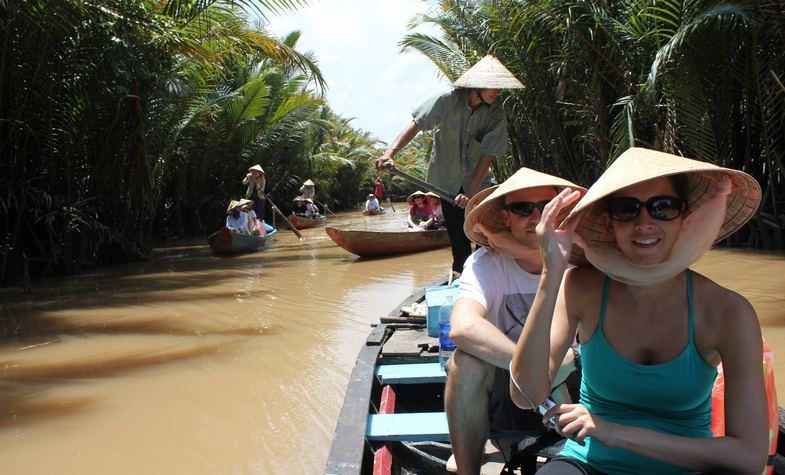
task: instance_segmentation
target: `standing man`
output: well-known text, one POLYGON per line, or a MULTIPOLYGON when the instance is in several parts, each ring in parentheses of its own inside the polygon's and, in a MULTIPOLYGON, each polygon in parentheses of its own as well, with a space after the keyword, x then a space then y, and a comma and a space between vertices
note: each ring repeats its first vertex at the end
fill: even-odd
POLYGON ((493 184, 489 169, 494 158, 507 154, 507 124, 502 106, 495 102, 503 89, 514 89, 524 87, 495 57, 488 55, 468 70, 454 82, 455 90, 428 100, 413 112, 413 119, 377 161, 376 167, 382 171, 386 163, 393 163, 394 155, 408 144, 421 130, 434 130, 433 145, 425 181, 457 195, 453 203, 443 203, 443 212, 451 244, 453 257, 452 271, 462 273, 464 262, 471 253, 471 243, 463 232, 464 210, 470 198, 482 189, 493 184))
POLYGON ((253 208, 258 219, 264 220, 264 216, 266 200, 266 196, 264 192, 266 183, 265 172, 258 163, 248 169, 248 173, 242 181, 242 184, 247 185, 245 197, 253 201, 253 208))
POLYGON ((461 279, 459 293, 452 313, 450 336, 457 348, 449 363, 445 402, 455 463, 460 473, 479 474, 485 444, 490 430, 518 432, 523 431, 543 432, 542 418, 536 411, 519 409, 510 398, 509 364, 538 287, 543 264, 535 230, 545 205, 565 187, 586 191, 566 180, 526 168, 522 168, 501 185, 481 191, 469 201, 464 231, 473 241, 484 246, 468 258, 461 279))

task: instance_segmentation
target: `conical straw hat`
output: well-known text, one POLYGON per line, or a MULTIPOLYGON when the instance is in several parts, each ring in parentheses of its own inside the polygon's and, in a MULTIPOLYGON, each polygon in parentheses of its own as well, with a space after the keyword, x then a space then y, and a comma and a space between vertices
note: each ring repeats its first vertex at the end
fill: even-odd
POLYGON ((259 171, 260 173, 265 174, 265 173, 262 167, 258 164, 255 165, 249 168, 248 169, 249 172, 253 170, 259 171))
POLYGON ((688 181, 688 210, 695 210, 714 196, 716 186, 724 176, 730 177, 732 189, 727 199, 725 216, 714 242, 722 240, 737 230, 754 215, 761 201, 761 190, 757 181, 749 175, 741 171, 721 167, 711 164, 644 148, 633 147, 629 149, 617 158, 614 162, 590 188, 586 194, 571 211, 565 222, 575 219, 581 220, 575 231, 593 246, 615 247, 616 243, 612 233, 607 232, 602 215, 604 211, 603 199, 615 192, 629 186, 656 178, 679 174, 686 174, 688 181))
POLYGON ((414 202, 414 197, 417 196, 421 195, 425 197, 427 196, 425 192, 418 190, 410 194, 407 198, 407 203, 411 206, 414 202))
POLYGON ((464 73, 452 84, 456 87, 471 88, 513 89, 520 89, 524 87, 523 85, 502 63, 492 55, 487 55, 464 73))
POLYGON ((227 208, 226 214, 230 214, 234 209, 242 205, 240 201, 234 200, 230 200, 230 202, 227 208))
POLYGON ((315 184, 312 180, 308 179, 303 184, 303 185, 310 186, 315 186, 315 184))
MULTIPOLYGON (((475 224, 479 222, 492 232, 507 231, 501 211, 504 204, 504 196, 512 192, 530 188, 549 186, 555 187, 559 191, 567 187, 586 193, 586 189, 564 179, 524 167, 520 169, 500 185, 484 189, 472 197, 467 204, 465 213, 464 232, 473 242, 485 246, 489 245, 487 237, 474 229, 475 224)), ((562 215, 568 214, 569 208, 562 209, 562 215)))

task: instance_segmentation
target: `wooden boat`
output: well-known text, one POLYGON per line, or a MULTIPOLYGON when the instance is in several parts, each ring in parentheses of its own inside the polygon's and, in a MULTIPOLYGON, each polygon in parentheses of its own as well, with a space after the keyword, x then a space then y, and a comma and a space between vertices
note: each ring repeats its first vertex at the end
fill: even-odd
MULTIPOLYGON (((408 298, 372 329, 360 351, 351 375, 324 473, 335 475, 428 473, 447 475, 445 464, 451 453, 448 437, 446 416, 443 411, 444 372, 438 364, 438 340, 427 335, 425 318, 416 312, 424 299, 424 290, 408 298)), ((537 436, 525 435, 513 445, 516 451, 507 464, 485 460, 482 473, 533 473, 542 462, 538 457, 551 458, 562 448, 563 440, 553 432, 537 436), (505 467, 516 472, 502 472, 505 467)), ((770 453, 767 474, 785 475, 785 410, 778 408, 778 424, 774 422, 773 441, 777 446, 770 453)))
POLYGON ((304 216, 292 213, 288 217, 289 221, 298 229, 306 229, 315 227, 323 224, 326 220, 326 216, 321 216, 317 218, 308 218, 304 216))
POLYGON ((362 214, 368 216, 385 214, 386 210, 382 209, 376 209, 372 210, 364 210, 362 214))
MULTIPOLYGON (((396 474, 413 473, 446 474, 445 465, 451 454, 443 398, 446 376, 438 361, 438 339, 428 336, 425 316, 418 315, 424 300, 424 290, 411 296, 373 328, 361 349, 352 372, 324 473, 347 475, 378 473, 396 474)), ((537 454, 552 456, 561 446, 556 435, 532 437, 524 439, 531 448, 518 454, 516 459, 526 463, 536 463, 537 454)), ((501 469, 504 463, 490 461, 483 469, 486 474, 489 467, 501 469)))
POLYGON ((208 241, 213 253, 219 255, 252 252, 264 249, 270 241, 274 239, 277 232, 275 229, 263 237, 250 235, 246 235, 233 232, 225 227, 207 237, 208 241))
POLYGON ((343 230, 327 226, 326 232, 335 243, 346 250, 361 257, 373 257, 417 252, 450 246, 447 230, 442 229, 429 231, 409 232, 363 231, 355 230, 343 230))

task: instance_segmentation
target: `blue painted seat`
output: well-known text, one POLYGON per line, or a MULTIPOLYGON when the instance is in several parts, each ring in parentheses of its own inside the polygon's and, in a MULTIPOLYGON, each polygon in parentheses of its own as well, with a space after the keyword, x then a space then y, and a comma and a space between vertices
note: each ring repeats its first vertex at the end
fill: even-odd
POLYGON ((414 364, 382 365, 377 366, 375 372, 377 377, 382 385, 399 384, 442 383, 446 381, 446 374, 439 363, 416 363, 414 364))
POLYGON ((445 412, 427 412, 422 413, 380 414, 369 415, 366 428, 366 437, 370 440, 395 441, 449 441, 449 435, 447 419, 445 412))

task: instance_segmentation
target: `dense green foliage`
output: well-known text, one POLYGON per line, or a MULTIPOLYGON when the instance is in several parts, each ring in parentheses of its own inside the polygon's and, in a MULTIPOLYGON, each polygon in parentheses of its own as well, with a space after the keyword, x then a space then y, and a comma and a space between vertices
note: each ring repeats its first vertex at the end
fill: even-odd
MULTIPOLYGON (((144 258, 157 238, 204 235, 221 225, 227 200, 243 192, 240 180, 249 166, 260 162, 267 172, 269 197, 285 211, 305 178, 317 183, 317 199, 336 209, 353 207, 373 186, 372 161, 384 144, 332 111, 321 94, 326 83, 312 54, 297 52, 298 32, 278 39, 246 19, 299 7, 305 0, 0 0, 0 283, 11 283, 30 276, 78 271, 83 265, 144 258)), ((785 92, 785 57, 781 52, 785 37, 785 9, 779 2, 671 0, 590 1, 586 0, 442 0, 429 14, 413 19, 412 24, 435 23, 444 34, 440 38, 411 33, 400 44, 425 55, 451 80, 488 52, 496 54, 527 87, 504 96, 510 127, 510 155, 494 164, 496 176, 503 179, 522 165, 546 171, 589 185, 620 152, 635 143, 751 172, 765 189, 761 212, 733 244, 782 249, 785 221, 783 176, 785 92)), ((430 146, 429 134, 422 134, 396 157, 400 167, 422 178, 430 146)), ((385 177, 388 192, 400 197, 412 190, 407 183, 385 177)))
POLYGON ((658 149, 745 171, 756 177, 765 191, 761 210, 745 231, 732 236, 734 243, 769 248, 785 247, 785 188, 783 184, 785 145, 785 56, 781 53, 785 38, 785 8, 781 2, 703 0, 484 0, 441 0, 438 9, 413 21, 435 23, 445 34, 442 39, 413 33, 400 43, 423 53, 451 80, 488 52, 495 54, 527 87, 506 96, 505 107, 509 118, 512 156, 496 163, 498 177, 503 178, 522 165, 564 176, 589 186, 613 159, 632 145, 658 149))
MULTIPOLYGON (((328 108, 320 94, 325 84, 314 58, 295 49, 298 32, 279 40, 245 19, 304 3, 290 0, 243 1, 219 0, 184 1, 0 0, 2 43, 0 66, 0 282, 11 283, 24 276, 77 271, 86 264, 116 262, 145 257, 157 237, 204 235, 221 225, 227 201, 245 191, 240 181, 249 166, 261 162, 267 172, 269 197, 285 209, 306 176, 313 178, 327 193, 345 167, 351 177, 340 185, 360 182, 354 160, 366 167, 375 142, 368 134, 354 131, 328 108)), ((354 202, 358 189, 332 195, 339 201, 354 202)))

